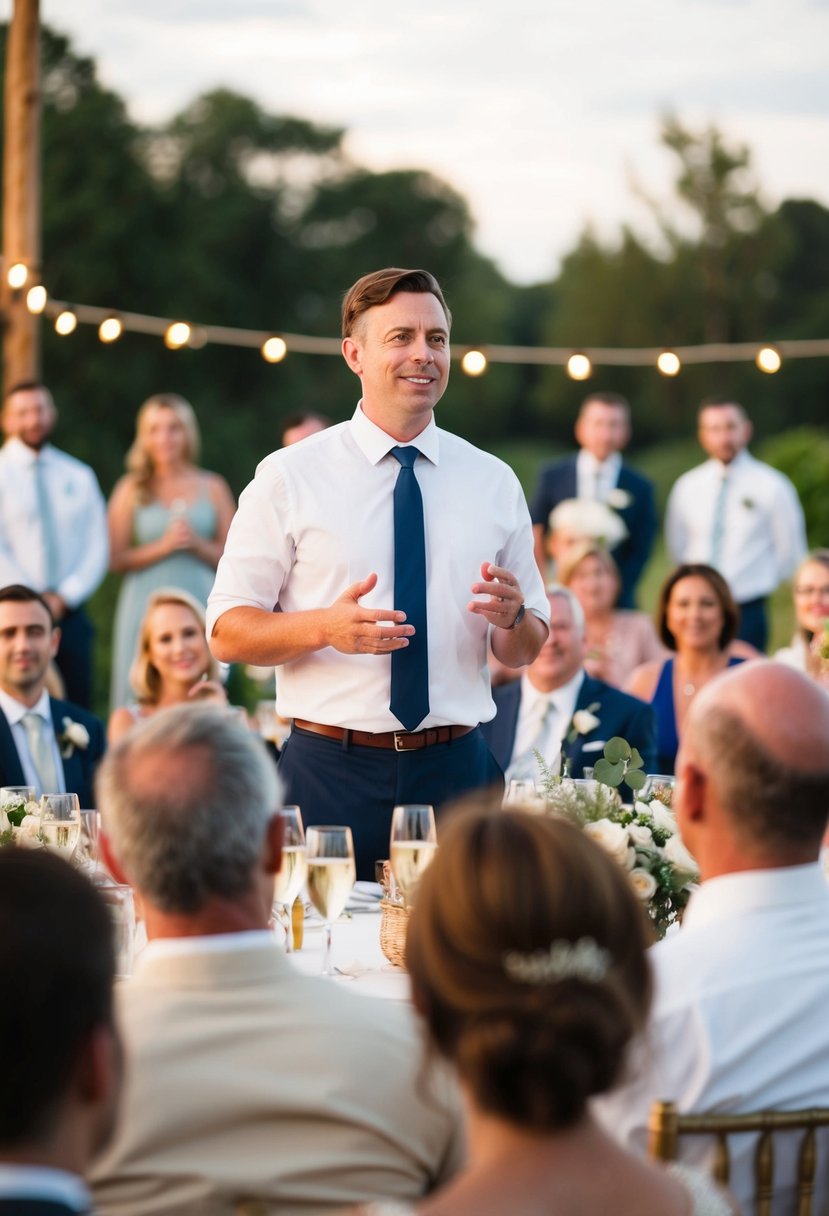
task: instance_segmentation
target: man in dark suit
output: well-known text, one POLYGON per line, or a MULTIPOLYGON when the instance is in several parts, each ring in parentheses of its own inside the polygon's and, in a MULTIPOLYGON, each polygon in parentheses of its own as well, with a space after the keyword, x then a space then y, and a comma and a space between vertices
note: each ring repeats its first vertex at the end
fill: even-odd
POLYGON ((75 704, 50 697, 44 688, 48 666, 59 645, 60 635, 44 597, 26 587, 14 584, 0 589, 0 785, 27 785, 35 787, 36 793, 77 792, 82 807, 94 807, 93 773, 106 745, 101 720, 75 704))
POLYGON ((622 736, 641 753, 646 771, 654 772, 656 764, 655 718, 652 707, 586 674, 583 669, 584 647, 584 616, 577 598, 564 587, 552 587, 547 591, 551 609, 550 633, 537 658, 525 669, 521 679, 495 689, 493 694, 497 709, 495 718, 481 726, 485 737, 508 782, 511 778, 536 778, 539 774, 535 751, 539 752, 550 767, 557 771, 563 751, 571 777, 583 777, 584 766, 593 766, 611 737, 622 736))
POLYGON ((4 1049, 0 1103, 0 1216, 67 1216, 91 1211, 90 1195, 82 1179, 93 1156, 105 1145, 113 1130, 121 1079, 121 1050, 113 1019, 112 998, 114 959, 112 928, 106 907, 88 880, 64 861, 44 850, 0 848, 0 1041, 4 1049))
POLYGON ((598 500, 615 510, 627 528, 627 536, 612 551, 619 568, 622 586, 618 607, 635 608, 635 587, 650 555, 658 525, 653 486, 645 477, 623 464, 621 454, 630 439, 630 409, 627 400, 619 394, 608 392, 590 394, 582 404, 575 426, 575 435, 580 447, 578 454, 542 468, 530 509, 534 533, 536 557, 543 575, 546 564, 544 543, 551 511, 562 501, 577 498, 598 500))

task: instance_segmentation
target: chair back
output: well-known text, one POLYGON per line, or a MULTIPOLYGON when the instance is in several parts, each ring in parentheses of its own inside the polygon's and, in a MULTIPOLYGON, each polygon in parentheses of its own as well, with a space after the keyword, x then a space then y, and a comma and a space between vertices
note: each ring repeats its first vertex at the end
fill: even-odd
POLYGON ((791 1216, 812 1216, 815 1172, 817 1164, 816 1129, 829 1126, 829 1108, 788 1111, 770 1110, 738 1114, 679 1114, 673 1102, 655 1101, 651 1108, 649 1122, 649 1154, 656 1159, 669 1161, 676 1160, 679 1136, 692 1135, 714 1136, 715 1142, 713 1173, 716 1180, 725 1187, 729 1185, 731 1164, 728 1143, 728 1136, 754 1132, 759 1134, 754 1153, 754 1197, 757 1216, 771 1216, 774 1191, 774 1156, 773 1137, 776 1132, 800 1132, 797 1154, 796 1209, 791 1216))

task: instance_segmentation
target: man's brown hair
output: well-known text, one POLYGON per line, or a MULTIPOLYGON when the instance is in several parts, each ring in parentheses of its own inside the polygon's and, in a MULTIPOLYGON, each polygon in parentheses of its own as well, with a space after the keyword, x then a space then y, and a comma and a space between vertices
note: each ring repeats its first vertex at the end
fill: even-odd
POLYGON ((342 337, 349 337, 353 335, 363 315, 371 308, 385 303, 394 295, 401 292, 432 294, 437 298, 445 314, 448 328, 451 324, 451 314, 436 278, 428 271, 416 269, 410 270, 392 267, 383 269, 363 276, 351 287, 344 298, 342 310, 342 337))

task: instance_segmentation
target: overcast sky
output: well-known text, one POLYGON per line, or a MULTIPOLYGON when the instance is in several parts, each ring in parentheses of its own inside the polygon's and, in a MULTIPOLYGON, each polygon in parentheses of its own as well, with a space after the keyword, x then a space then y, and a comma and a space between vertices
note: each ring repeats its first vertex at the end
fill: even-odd
MULTIPOLYGON (((609 238, 625 220, 647 231, 647 212, 630 187, 633 176, 657 197, 667 195, 673 158, 658 147, 659 115, 670 108, 689 125, 719 124, 730 140, 749 143, 767 203, 786 197, 813 197, 829 206, 829 0, 498 0, 427 0, 401 5, 373 0, 131 0, 41 0, 42 20, 71 35, 75 50, 95 57, 102 81, 125 98, 135 120, 164 120, 205 90, 224 85, 254 97, 265 108, 348 128, 347 148, 354 159, 372 168, 425 167, 446 178, 469 200, 477 225, 475 243, 517 282, 547 279, 588 222, 609 238)), ((9 17, 11 0, 0 0, 0 14, 9 17)))

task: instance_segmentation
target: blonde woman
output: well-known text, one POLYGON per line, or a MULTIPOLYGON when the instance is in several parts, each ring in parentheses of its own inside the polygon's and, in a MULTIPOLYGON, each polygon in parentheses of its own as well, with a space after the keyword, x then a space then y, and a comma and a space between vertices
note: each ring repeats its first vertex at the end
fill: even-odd
POLYGON ((113 744, 136 722, 166 707, 195 700, 208 700, 227 706, 227 698, 219 679, 219 667, 206 646, 204 611, 197 600, 186 592, 176 588, 158 590, 151 595, 140 627, 137 653, 130 672, 130 680, 135 699, 113 710, 108 725, 108 743, 113 744))
POLYGON ((200 442, 196 418, 190 404, 176 394, 159 394, 148 399, 138 411, 135 440, 126 457, 127 474, 115 486, 109 505, 110 569, 125 574, 116 611, 113 644, 111 706, 123 705, 128 695, 128 673, 135 653, 138 630, 150 594, 159 587, 182 587, 205 605, 235 508, 233 497, 224 479, 197 466, 200 442))
POLYGON ((817 549, 806 556, 794 576, 793 587, 796 629, 790 645, 777 651, 773 657, 777 660, 804 672, 825 686, 829 686, 829 665, 821 657, 818 651, 826 632, 829 619, 829 549, 817 549))

